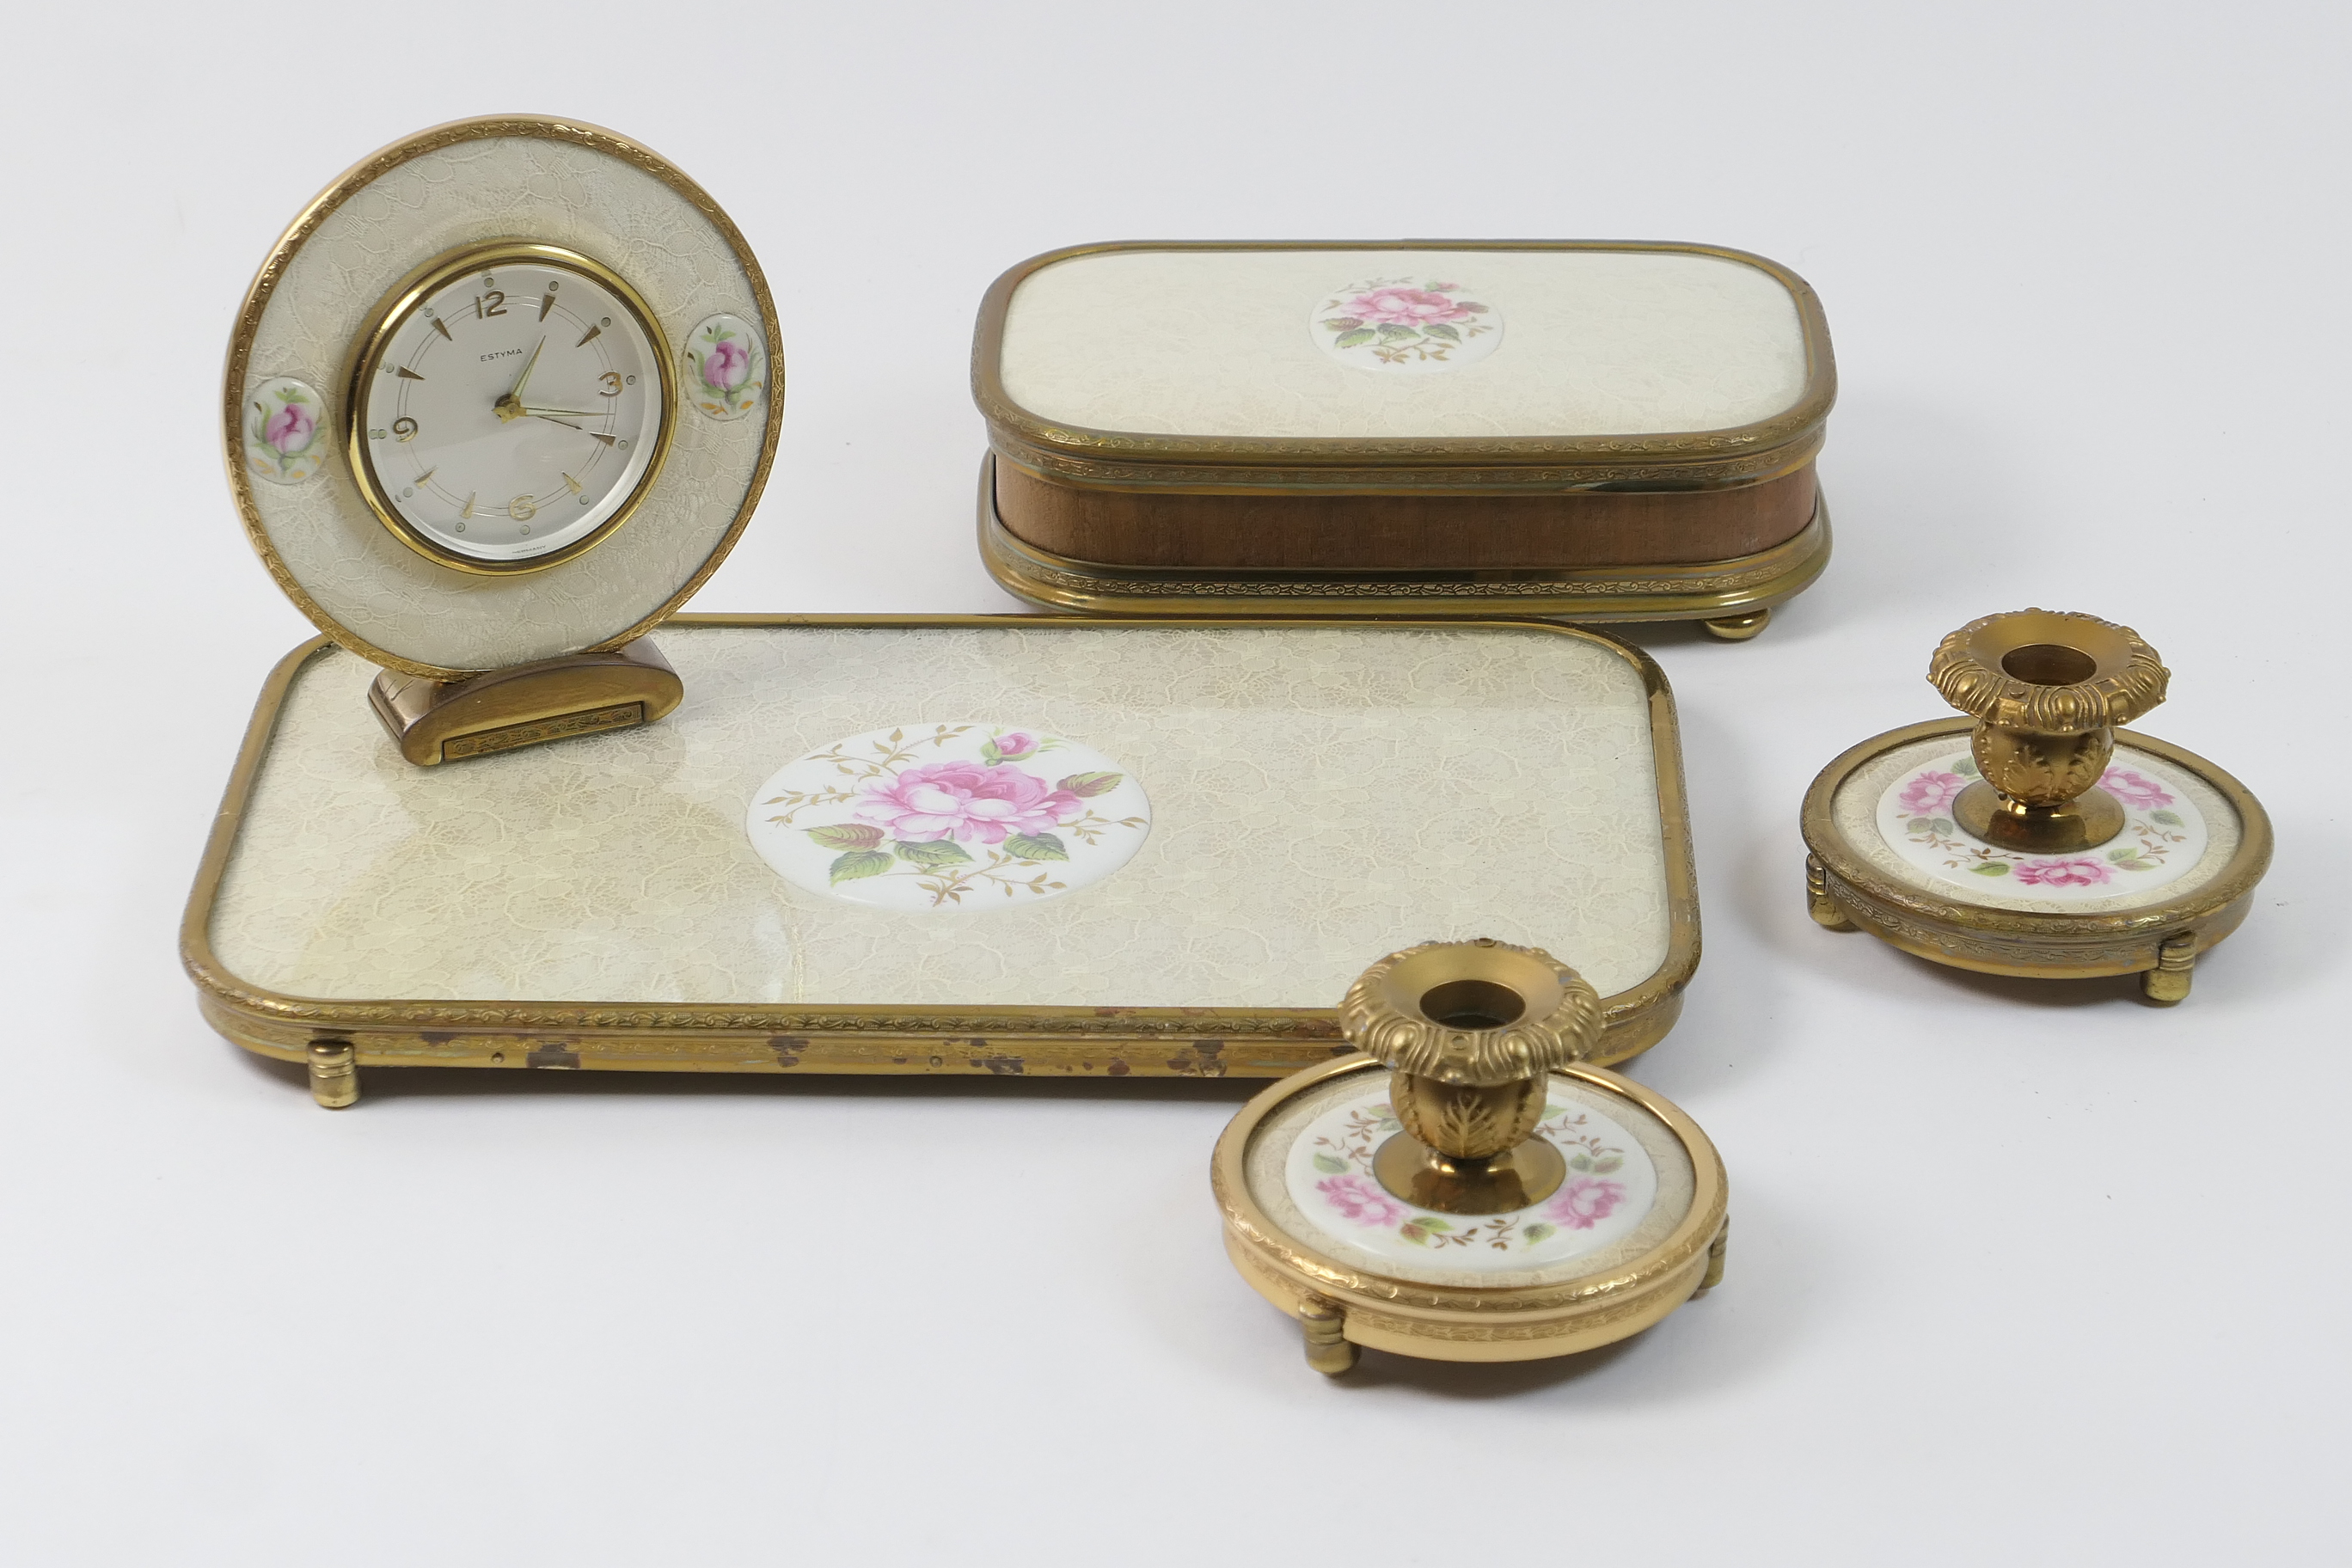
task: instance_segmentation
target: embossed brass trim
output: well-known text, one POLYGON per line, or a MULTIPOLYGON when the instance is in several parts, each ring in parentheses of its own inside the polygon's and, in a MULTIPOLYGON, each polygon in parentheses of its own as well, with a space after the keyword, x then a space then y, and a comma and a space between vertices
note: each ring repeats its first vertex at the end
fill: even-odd
MULTIPOLYGON (((516 137, 542 139, 586 148, 624 162, 662 182, 697 209, 724 238, 751 288, 772 368, 768 410, 760 454, 734 520, 717 544, 677 591, 633 626, 581 651, 604 651, 625 646, 667 618, 715 573, 747 525, 770 475, 780 438, 783 395, 782 337, 772 291, 746 240, 728 215, 709 194, 667 159, 614 132, 574 120, 529 115, 499 115, 453 121, 424 131, 381 149, 344 172, 293 221, 261 264, 238 310, 223 375, 223 437, 230 486, 249 542, 281 591, 332 641, 379 667, 443 681, 461 680, 485 671, 432 665, 392 654, 338 623, 301 586, 269 543, 240 449, 244 390, 260 318, 300 248, 341 205, 391 170, 418 156, 474 141, 516 137)), ((676 352, 663 338, 665 356, 676 352)))
MULTIPOLYGON (((300 1061, 316 1037, 350 1039, 361 1066, 548 1066, 626 1070, 1279 1077, 1347 1052, 1335 1009, 854 1006, 339 999, 296 996, 249 984, 220 963, 208 941, 213 908, 286 696, 303 665, 332 645, 323 637, 299 646, 278 664, 261 691, 195 878, 181 926, 181 955, 208 1023, 236 1044, 263 1055, 300 1061)), ((1639 673, 1647 694, 1669 921, 1667 950, 1658 968, 1639 984, 1601 999, 1603 1031, 1593 1061, 1620 1064, 1652 1047, 1672 1027, 1701 952, 1698 905, 1674 699, 1663 673, 1646 654, 1595 632, 1545 623, 1485 622, 1494 629, 1578 637, 1607 648, 1639 673)), ((691 615, 675 616, 672 626, 1020 628, 1105 624, 1082 616, 691 615)), ((1159 624, 1192 626, 1309 626, 1322 623, 1189 617, 1159 624)), ((1381 622, 1459 631, 1454 623, 1381 622)))
POLYGON ((1766 612, 1810 586, 1828 564, 1832 539, 1826 500, 1818 500, 1812 521, 1790 540, 1750 556, 1690 565, 1587 568, 1572 570, 1387 571, 1343 574, 1260 568, 1226 572, 1129 567, 1078 561, 1039 549, 1013 536, 996 511, 992 454, 982 461, 977 502, 980 552, 988 571, 1007 591, 1035 605, 1097 616, 1160 616, 1213 614, 1224 616, 1470 617, 1552 616, 1594 623, 1703 619, 1766 612))
MULTIPOLYGON (((2199 755, 2149 736, 2118 729, 2116 743, 2145 752, 2202 779, 2224 797, 2242 825, 2240 844, 2218 878, 2188 893, 2133 910, 2087 914, 2043 913, 1994 908, 1924 891, 1883 871, 1849 842, 1835 822, 1833 805, 1837 791, 1851 775, 1885 752, 1930 737, 1967 738, 1976 721, 1962 718, 1931 721, 1885 732, 1852 747, 1823 768, 1806 793, 1801 813, 1801 832, 1819 871, 1809 868, 1808 901, 1815 921, 1835 931, 1840 916, 1916 957, 1978 972, 2027 977, 2084 977, 2155 971, 2165 960, 2166 943, 2192 938, 2191 954, 2217 944, 2243 921, 2273 853, 2273 831, 2264 809, 2241 782, 2199 755)), ((2184 968, 2182 950, 2175 946, 2171 967, 2184 968)))
POLYGON ((1428 1359, 1490 1362, 1544 1358, 1584 1350, 1630 1336, 1665 1317, 1697 1290, 1709 1271, 1711 1245, 1725 1227, 1728 1184, 1720 1156, 1703 1131, 1679 1108, 1636 1082, 1587 1063, 1563 1068, 1559 1073, 1633 1102, 1667 1126, 1684 1145, 1692 1163, 1695 1183, 1690 1210, 1650 1253, 1606 1271, 1548 1285, 1491 1288, 1429 1286, 1338 1261, 1281 1231, 1250 1195, 1245 1170, 1250 1144, 1267 1117, 1291 1099, 1341 1076, 1385 1071, 1368 1057, 1352 1053, 1268 1088, 1244 1106, 1221 1135, 1213 1158, 1212 1186, 1223 1220, 1228 1254, 1258 1293, 1296 1317, 1319 1300, 1343 1315, 1345 1339, 1357 1344, 1428 1359))
POLYGON ((1710 488, 1753 482, 1793 468, 1810 457, 1835 396, 1835 370, 1819 298, 1800 276, 1768 258, 1726 247, 1675 241, 1402 241, 1122 242, 1075 246, 1033 257, 1003 273, 984 296, 974 338, 972 391, 998 450, 1057 479, 1112 485, 1275 489, 1340 487, 1397 492, 1453 488, 1710 488), (1790 291, 1799 316, 1807 363, 1805 384, 1790 407, 1764 421, 1715 430, 1644 435, 1539 437, 1205 437, 1104 430, 1049 421, 1016 403, 1002 384, 1003 335, 1013 295, 1029 275, 1081 256, 1141 251, 1212 252, 1397 251, 1614 252, 1684 254, 1734 261, 1763 271, 1790 291))

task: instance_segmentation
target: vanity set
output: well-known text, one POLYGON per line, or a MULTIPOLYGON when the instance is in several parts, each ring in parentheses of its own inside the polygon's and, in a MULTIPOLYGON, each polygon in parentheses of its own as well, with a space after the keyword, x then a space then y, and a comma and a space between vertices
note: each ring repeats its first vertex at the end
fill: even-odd
MULTIPOLYGON (((1727 1224, 1724 1163, 1687 1114, 1615 1069, 1670 1031, 1699 956, 1697 900, 1672 691, 1650 658, 1595 626, 1678 619, 1744 641, 1825 567, 1832 525, 1814 466, 1836 387, 1825 317, 1804 281, 1762 258, 1707 246, 1617 242, 1133 243, 1055 250, 1009 269, 981 302, 971 384, 989 435, 978 478, 978 548, 995 579, 1044 613, 992 616, 681 615, 748 524, 777 455, 785 371, 774 298, 743 236, 702 187, 638 142, 572 120, 502 115, 432 128, 375 153, 329 185, 269 251, 236 316, 220 405, 231 486, 250 543, 321 635, 287 656, 265 684, 190 898, 181 944, 206 1021, 247 1050, 306 1064, 320 1104, 353 1105, 365 1075, 403 1067, 719 1072, 1244 1077, 1273 1079, 1217 1141, 1211 1179, 1234 1266, 1301 1328, 1311 1366, 1344 1373, 1361 1347, 1464 1362, 1556 1357, 1636 1334, 1721 1279, 1727 1224)), ((2272 849, 2263 807, 2214 763, 2126 727, 2164 700, 2168 671, 2136 632, 2092 616, 2028 609, 1971 620, 1934 649, 1928 678, 1956 713, 1864 740, 1822 770, 1801 806, 1811 917, 1966 970, 2049 978, 2137 974, 2150 1002, 2182 1001, 2200 957, 2242 921, 2272 849)))

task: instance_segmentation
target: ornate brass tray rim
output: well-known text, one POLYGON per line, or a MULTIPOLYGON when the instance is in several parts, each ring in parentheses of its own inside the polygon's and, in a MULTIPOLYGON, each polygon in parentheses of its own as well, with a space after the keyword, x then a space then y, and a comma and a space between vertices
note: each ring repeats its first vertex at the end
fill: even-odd
POLYGON ((1775 607, 1809 587, 1827 565, 1833 542, 1826 500, 1818 498, 1812 520, 1792 538, 1753 555, 1684 565, 1434 570, 1387 569, 1346 573, 1312 569, 1199 569, 1118 566, 1062 556, 1021 541, 1005 526, 994 505, 992 454, 982 462, 978 507, 979 550, 990 574, 1009 592, 1034 605, 1096 616, 1161 617, 1256 612, 1266 616, 1496 619, 1529 616, 1571 616, 1581 621, 1648 621, 1709 617, 1775 607))
MULTIPOLYGON (((459 120, 426 129, 373 153, 341 174, 300 213, 273 246, 250 283, 236 315, 223 374, 223 448, 230 486, 247 537, 279 588, 329 639, 381 668, 442 681, 460 680, 485 672, 428 664, 383 650, 334 619, 296 580, 269 541, 241 456, 244 386, 260 320, 291 261, 325 220, 382 175, 418 156, 478 139, 534 138, 581 146, 624 162, 661 181, 697 209, 720 234, 751 286, 772 367, 765 426, 759 457, 735 519, 709 554, 674 594, 628 629, 580 651, 605 651, 624 646, 667 619, 714 574, 748 524, 770 475, 780 440, 784 377, 781 330, 772 291, 746 239, 719 205, 684 172, 649 149, 611 131, 573 119, 511 113, 459 120)), ((335 395, 348 399, 348 389, 339 385, 335 395)), ((677 351, 665 341, 665 358, 677 351)), ((684 412, 672 408, 673 423, 684 412)))
POLYGON ((1387 1070, 1369 1057, 1354 1052, 1280 1080, 1255 1097, 1226 1127, 1213 1155, 1212 1185, 1229 1233, 1288 1282, 1349 1305, 1360 1304, 1433 1321, 1475 1321, 1542 1313, 1565 1319, 1641 1297, 1675 1282, 1706 1255, 1727 1212, 1727 1176, 1719 1154, 1705 1132, 1678 1107, 1629 1078, 1587 1061, 1556 1070, 1632 1100, 1664 1122, 1683 1143, 1695 1173, 1691 1207, 1681 1222, 1651 1250, 1618 1268, 1547 1286, 1443 1287, 1411 1282, 1335 1259, 1286 1237, 1250 1196, 1245 1168, 1249 1144, 1260 1124, 1283 1102, 1345 1073, 1387 1070))
POLYGON ((1838 882, 1864 899, 1956 935, 1995 936, 2059 952, 2068 943, 2106 943, 2155 935, 2226 910, 2251 893, 2268 868, 2274 845, 2267 812, 2241 782, 2200 755, 2127 728, 2116 730, 2116 745, 2147 752, 2199 776, 2223 796, 2240 818, 2242 836, 2220 875, 2185 895, 2137 910, 2070 915, 1997 909, 1942 900, 1894 879, 1853 849, 1833 819, 1833 801, 1838 789, 1857 769, 1887 752, 1937 735, 1968 736, 1977 721, 1959 715, 1906 726, 1866 739, 1840 754, 1822 770, 1807 791, 1801 811, 1801 830, 1806 846, 1838 882))
POLYGON ((1406 468, 1456 464, 1538 463, 1573 464, 1601 472, 1625 461, 1753 461, 1755 452, 1784 447, 1819 429, 1835 399, 1835 373, 1823 311, 1814 292, 1795 272, 1768 258, 1734 248, 1689 242, 1595 240, 1350 240, 1343 241, 1120 241, 1078 245, 1040 254, 1011 268, 992 284, 982 304, 973 344, 972 394, 994 437, 1013 445, 1083 458, 1114 453, 1130 461, 1169 464, 1236 462, 1358 465, 1406 468), (1022 281, 1045 268, 1082 256, 1136 251, 1254 252, 1311 250, 1339 252, 1396 249, 1547 252, 1597 251, 1685 254, 1734 261, 1763 271, 1788 290, 1798 312, 1806 358, 1805 384, 1788 410, 1748 425, 1691 432, 1550 437, 1213 437, 1171 436, 1099 429, 1045 419, 1016 402, 1002 384, 1002 339, 1011 299, 1022 281))
MULTIPOLYGON (((317 1036, 417 1034, 523 1038, 551 1035, 623 1045, 658 1035, 673 1044, 739 1037, 873 1047, 877 1068, 893 1042, 1034 1044, 1058 1048, 1204 1045, 1343 1050, 1335 1008, 1135 1007, 895 1005, 789 1005, 331 998, 289 994, 243 981, 220 963, 208 939, 213 909, 288 692, 308 661, 337 645, 321 636, 296 647, 275 666, 259 694, 204 851, 180 927, 181 962, 210 1009, 260 1030, 308 1029, 317 1036)), ((1637 670, 1647 698, 1668 910, 1668 945, 1658 967, 1640 984, 1602 999, 1605 1024, 1600 1061, 1623 1061, 1654 1045, 1674 1023, 1700 953, 1698 908, 1675 711, 1664 674, 1644 652, 1598 633, 1547 622, 1480 622, 1481 628, 1576 637, 1608 648, 1637 670)), ((1022 629, 1055 626, 1097 630, 1138 624, 1073 616, 688 614, 674 618, 686 626, 1022 629)), ((1155 626, 1322 628, 1332 621, 1188 617, 1150 623, 1155 626)), ((245 1048, 295 1060, 301 1047, 231 1035, 245 1048)), ((1383 629, 1464 630, 1459 622, 1363 622, 1383 629)), ((419 1061, 415 1050, 390 1054, 362 1048, 362 1065, 419 1061)), ((452 1051, 448 1065, 477 1065, 478 1052, 452 1051)))

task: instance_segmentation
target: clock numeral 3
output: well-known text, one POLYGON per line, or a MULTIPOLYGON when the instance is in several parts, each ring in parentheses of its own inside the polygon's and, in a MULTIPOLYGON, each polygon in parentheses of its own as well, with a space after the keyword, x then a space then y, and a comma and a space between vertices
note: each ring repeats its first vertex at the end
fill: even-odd
POLYGON ((478 318, 500 316, 506 313, 503 302, 506 296, 502 290, 490 290, 487 295, 475 297, 474 303, 478 318))
POLYGON ((598 379, 604 384, 604 390, 599 395, 607 397, 617 397, 622 391, 623 380, 619 373, 608 372, 603 374, 598 379))
POLYGON ((401 442, 406 442, 414 438, 418 432, 419 427, 416 420, 411 417, 404 416, 394 420, 391 426, 394 438, 401 442))

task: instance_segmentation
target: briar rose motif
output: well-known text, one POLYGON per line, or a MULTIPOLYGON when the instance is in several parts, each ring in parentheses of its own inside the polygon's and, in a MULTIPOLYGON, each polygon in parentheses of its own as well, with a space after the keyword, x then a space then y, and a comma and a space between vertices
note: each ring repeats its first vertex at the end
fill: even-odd
POLYGON ((1293 1147, 1285 1178, 1290 1195, 1310 1220, 1350 1246, 1386 1258, 1440 1253, 1445 1267, 1486 1271, 1538 1268, 1601 1247, 1631 1231, 1647 1213, 1655 1197, 1655 1172, 1636 1141, 1619 1125, 1596 1112, 1557 1100, 1548 1105, 1536 1133, 1559 1148, 1570 1167, 1570 1180, 1540 1205, 1523 1210, 1482 1216, 1448 1215, 1416 1208, 1387 1190, 1372 1173, 1373 1152, 1402 1130, 1383 1086, 1341 1102, 1304 1129, 1293 1147))
POLYGON ((1318 297, 1309 315, 1309 333, 1327 355, 1343 363, 1370 371, 1426 374, 1461 368, 1490 355, 1502 339, 1502 319, 1493 306, 1466 293, 1462 284, 1440 279, 1378 278, 1360 280, 1318 297))
POLYGON ((849 738, 780 770, 755 796, 746 824, 755 849, 794 885, 847 902, 894 909, 988 908, 1057 896, 1105 877, 1129 860, 1150 831, 1150 801, 1124 769, 1081 744, 1033 730, 959 723, 904 726, 849 738))
POLYGON ((2032 889, 2032 897, 2081 900, 2159 887, 2184 874, 2203 855, 2207 836, 2202 818, 2176 784, 2143 766, 2110 764, 2099 782, 2126 810, 2126 830, 2100 848, 2057 856, 2032 855, 1980 842, 1961 830, 1951 817, 1951 805, 1979 772, 1971 752, 1962 752, 1904 773, 1881 796, 1878 825, 1888 846, 1906 861, 1946 881, 1980 888, 1988 883, 2032 889))
POLYGON ((248 395, 244 423, 246 464, 252 476, 288 486, 307 480, 321 471, 332 442, 326 431, 325 404, 315 391, 297 379, 279 377, 262 382, 248 395))
POLYGON ((715 420, 730 421, 744 417, 758 407, 767 382, 767 357, 757 330, 740 318, 724 313, 709 317, 689 333, 681 355, 684 363, 684 395, 699 412, 715 420))

